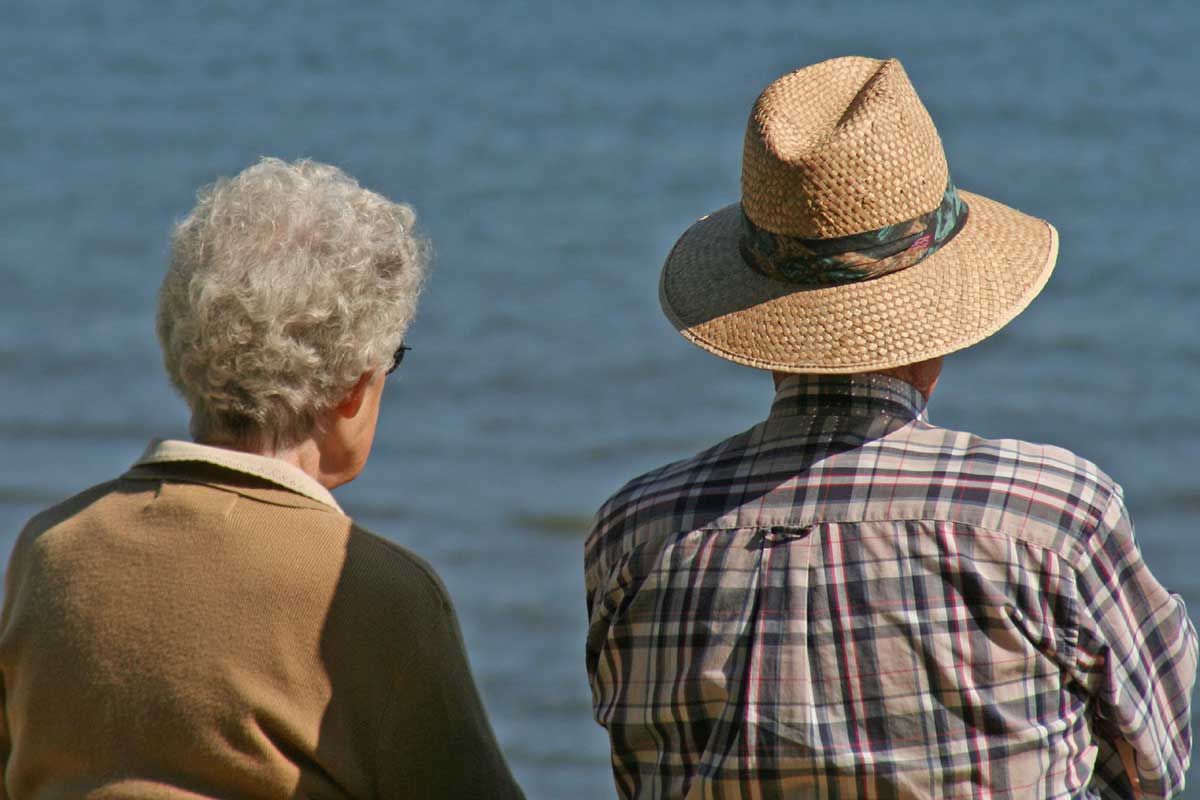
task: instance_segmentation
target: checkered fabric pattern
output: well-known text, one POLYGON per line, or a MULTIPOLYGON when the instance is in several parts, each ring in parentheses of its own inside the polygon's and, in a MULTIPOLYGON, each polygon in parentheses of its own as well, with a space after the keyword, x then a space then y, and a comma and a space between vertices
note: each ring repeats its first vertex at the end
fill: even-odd
POLYGON ((1063 449, 1010 440, 990 440, 929 425, 922 395, 904 382, 882 376, 792 376, 781 383, 768 420, 703 452, 633 480, 601 507, 585 548, 589 630, 586 654, 596 720, 610 732, 615 785, 625 798, 969 798, 1133 797, 1116 745, 1121 739, 1134 749, 1143 797, 1167 797, 1181 789, 1190 755, 1189 707, 1197 660, 1196 634, 1181 600, 1158 584, 1143 561, 1118 487, 1095 466, 1063 449))

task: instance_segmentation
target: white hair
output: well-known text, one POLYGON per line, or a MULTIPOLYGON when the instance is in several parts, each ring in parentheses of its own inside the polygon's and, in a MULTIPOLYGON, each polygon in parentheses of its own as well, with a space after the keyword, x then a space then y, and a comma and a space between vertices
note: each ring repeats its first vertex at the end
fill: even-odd
POLYGON ((169 267, 158 296, 157 331, 167 373, 191 409, 193 434, 200 438, 281 445, 295 443, 313 431, 319 412, 337 404, 365 372, 387 369, 413 317, 428 258, 428 243, 414 232, 414 210, 360 187, 356 181, 335 167, 307 160, 290 163, 265 157, 233 178, 223 178, 199 191, 196 208, 174 228, 169 267))

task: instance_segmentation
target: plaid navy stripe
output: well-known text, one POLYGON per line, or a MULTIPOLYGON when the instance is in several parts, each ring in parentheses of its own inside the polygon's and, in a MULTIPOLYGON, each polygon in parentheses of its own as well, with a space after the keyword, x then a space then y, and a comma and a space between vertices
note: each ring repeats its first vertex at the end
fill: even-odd
POLYGON ((935 797, 1130 797, 1132 790, 1114 745, 1122 739, 1135 749, 1143 797, 1167 797, 1182 787, 1190 752, 1189 707, 1197 660, 1196 634, 1181 600, 1158 585, 1142 560, 1118 486, 1093 465, 1064 450, 1012 440, 987 440, 929 425, 919 391, 885 376, 792 376, 781 384, 768 420, 710 449, 632 480, 599 510, 585 550, 589 624, 587 663, 596 720, 610 732, 614 775, 620 796, 632 798, 935 797))

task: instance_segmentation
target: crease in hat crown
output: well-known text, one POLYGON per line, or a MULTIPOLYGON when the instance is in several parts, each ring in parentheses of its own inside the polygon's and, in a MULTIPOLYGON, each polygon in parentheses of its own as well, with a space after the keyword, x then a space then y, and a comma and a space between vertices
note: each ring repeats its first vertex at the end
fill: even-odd
POLYGON ((941 142, 932 121, 899 61, 847 56, 811 66, 778 78, 758 97, 749 119, 743 149, 742 206, 747 217, 757 226, 773 233, 809 239, 835 238, 870 231, 917 217, 939 206, 950 177, 941 142))

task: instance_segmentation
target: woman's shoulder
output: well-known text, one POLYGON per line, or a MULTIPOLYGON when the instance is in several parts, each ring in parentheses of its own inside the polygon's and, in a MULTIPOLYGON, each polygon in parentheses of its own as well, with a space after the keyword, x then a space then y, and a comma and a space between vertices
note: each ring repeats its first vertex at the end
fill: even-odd
POLYGON ((438 608, 452 615, 453 607, 446 587, 432 566, 423 558, 405 546, 389 540, 352 521, 346 547, 341 583, 348 589, 353 586, 383 601, 389 600, 411 606, 427 607, 430 612, 438 608))

